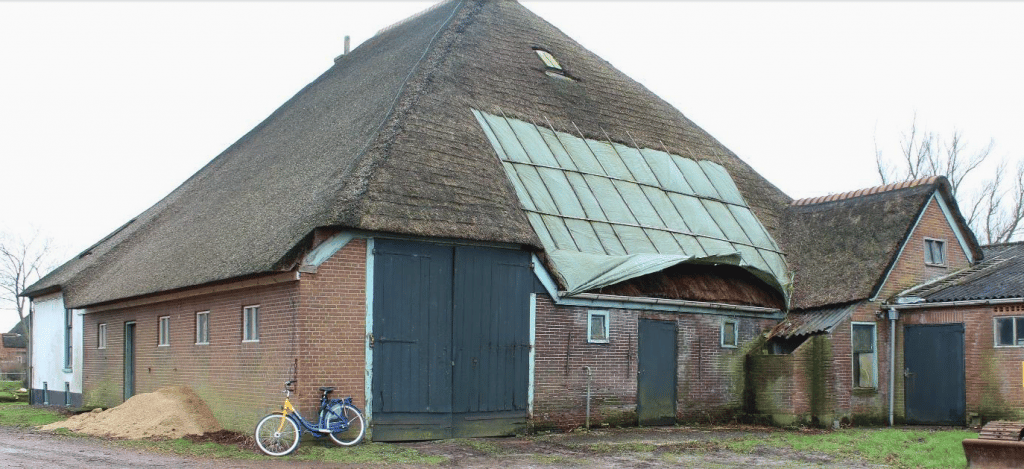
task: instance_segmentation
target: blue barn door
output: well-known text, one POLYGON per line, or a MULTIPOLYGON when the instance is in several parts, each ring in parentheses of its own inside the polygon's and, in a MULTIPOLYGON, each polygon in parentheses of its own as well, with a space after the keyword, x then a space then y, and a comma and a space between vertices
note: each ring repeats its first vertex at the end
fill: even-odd
POLYGON ((670 321, 639 319, 638 342, 637 409, 639 425, 671 425, 675 423, 677 371, 676 322, 670 321))
POLYGON ((511 434, 525 426, 527 417, 528 360, 529 352, 529 298, 534 283, 529 254, 523 251, 378 239, 374 249, 374 269, 372 414, 373 438, 378 441, 416 440, 511 434))
POLYGON ((966 395, 965 388, 964 324, 944 324, 940 325, 909 325, 904 328, 905 362, 905 399, 906 421, 913 424, 950 425, 964 425, 966 421, 965 408, 966 395))

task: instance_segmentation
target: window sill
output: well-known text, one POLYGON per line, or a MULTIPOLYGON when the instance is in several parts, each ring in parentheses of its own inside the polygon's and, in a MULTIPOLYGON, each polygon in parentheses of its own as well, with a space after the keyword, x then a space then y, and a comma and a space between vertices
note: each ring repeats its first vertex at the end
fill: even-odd
POLYGON ((878 394, 878 389, 874 387, 855 387, 852 391, 853 396, 863 397, 867 397, 874 396, 878 394))
POLYGON ((943 268, 947 268, 947 264, 941 264, 927 263, 926 261, 925 266, 930 267, 943 268))
POLYGON ((67 373, 73 373, 73 369, 71 368, 64 368, 63 367, 62 372, 67 373))
POLYGON ((198 342, 194 344, 198 346, 202 346, 209 345, 209 342, 198 342))
POLYGON ((591 344, 609 344, 610 342, 610 340, 600 340, 588 339, 588 343, 591 344))

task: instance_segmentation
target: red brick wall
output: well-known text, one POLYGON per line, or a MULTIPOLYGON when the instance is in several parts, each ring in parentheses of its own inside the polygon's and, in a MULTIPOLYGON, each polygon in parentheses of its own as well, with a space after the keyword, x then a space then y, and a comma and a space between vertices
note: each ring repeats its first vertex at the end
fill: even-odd
POLYGON ((107 407, 122 403, 124 325, 126 321, 136 321, 136 393, 152 392, 164 386, 189 385, 204 399, 225 428, 240 431, 250 431, 259 417, 280 407, 284 382, 292 378, 292 370, 297 364, 298 390, 293 402, 310 418, 318 401, 320 385, 339 388, 334 397, 353 396, 361 406, 363 399, 365 292, 365 241, 354 240, 321 266, 316 274, 303 274, 300 281, 248 288, 135 307, 88 314, 84 318, 84 404, 107 407), (259 342, 242 342, 242 308, 250 305, 260 305, 259 342), (209 311, 209 345, 195 345, 195 312, 209 311), (170 347, 158 347, 158 319, 170 315, 170 347), (99 323, 107 323, 107 348, 97 349, 97 327, 99 323))
POLYGON ((598 308, 555 306, 547 296, 538 294, 537 305, 535 347, 534 426, 541 427, 573 428, 584 425, 587 378, 586 366, 591 367, 591 424, 636 424, 636 415, 638 318, 644 318, 677 321, 677 418, 686 421, 727 419, 743 407, 745 376, 745 354, 752 342, 777 321, 751 318, 737 318, 740 348, 723 348, 720 344, 721 321, 728 316, 680 313, 674 314, 617 309, 609 309, 611 338, 609 344, 591 344, 587 342, 587 310, 606 310, 598 308))

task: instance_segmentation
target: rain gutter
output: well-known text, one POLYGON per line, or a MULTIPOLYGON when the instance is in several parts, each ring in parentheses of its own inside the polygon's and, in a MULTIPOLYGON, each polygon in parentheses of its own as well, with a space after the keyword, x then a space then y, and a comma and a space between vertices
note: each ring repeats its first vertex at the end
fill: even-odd
POLYGON ((1024 297, 1016 297, 1014 298, 990 299, 949 301, 925 302, 919 299, 918 302, 901 304, 897 303, 884 305, 884 307, 896 310, 901 310, 920 309, 936 307, 962 307, 977 306, 996 305, 1020 303, 1024 302, 1024 297))

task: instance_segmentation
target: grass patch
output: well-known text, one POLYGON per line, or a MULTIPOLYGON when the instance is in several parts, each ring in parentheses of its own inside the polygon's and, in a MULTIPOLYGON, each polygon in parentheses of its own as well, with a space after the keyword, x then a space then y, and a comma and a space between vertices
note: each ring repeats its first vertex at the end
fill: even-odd
POLYGON ((461 445, 465 446, 485 455, 491 455, 489 456, 508 454, 510 451, 494 443, 478 439, 462 439, 457 440, 461 445))
POLYGON ((816 434, 804 434, 788 432, 777 432, 759 440, 742 439, 722 441, 723 446, 729 450, 748 453, 767 448, 787 447, 795 451, 825 453, 837 459, 859 458, 872 463, 888 465, 901 468, 964 468, 967 463, 961 443, 964 438, 976 438, 978 433, 960 430, 858 429, 848 429, 828 433, 816 434))
POLYGON ((28 392, 16 392, 23 387, 21 381, 0 381, 0 402, 27 402, 28 392))
POLYGON ((29 406, 27 403, 19 402, 17 403, 0 403, 0 425, 4 426, 27 427, 44 425, 64 420, 68 417, 60 412, 44 408, 29 406))
POLYGON ((436 465, 447 462, 447 458, 440 456, 423 455, 419 451, 387 444, 366 442, 352 447, 337 447, 330 443, 304 439, 293 455, 281 457, 266 456, 258 451, 233 444, 225 444, 210 442, 193 442, 183 438, 171 440, 121 440, 114 443, 120 446, 134 449, 155 451, 179 455, 209 458, 244 460, 259 460, 308 461, 355 464, 389 465, 393 464, 436 465))

